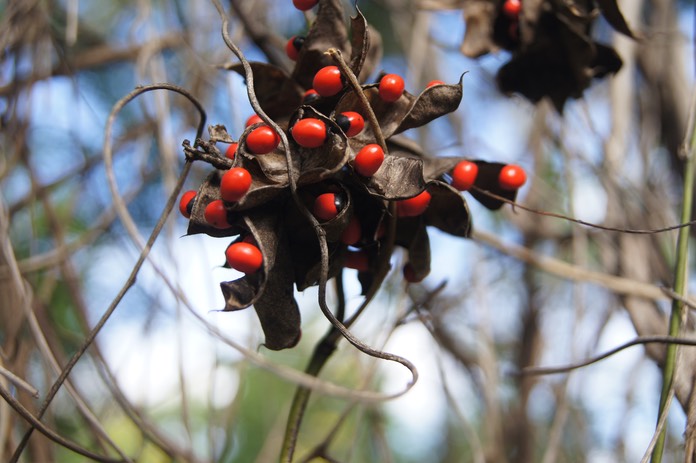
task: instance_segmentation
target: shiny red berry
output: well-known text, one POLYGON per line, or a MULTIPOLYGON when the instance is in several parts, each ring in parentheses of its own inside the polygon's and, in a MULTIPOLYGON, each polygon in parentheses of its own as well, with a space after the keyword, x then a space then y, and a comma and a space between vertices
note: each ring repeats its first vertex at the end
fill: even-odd
POLYGON ((397 215, 400 217, 414 217, 423 214, 427 208, 431 199, 431 195, 425 190, 418 195, 408 199, 397 201, 397 215))
POLYGON ((182 215, 186 218, 190 218, 191 213, 196 196, 197 192, 193 190, 184 192, 182 196, 179 203, 179 210, 182 215))
POLYGON ((399 75, 393 74, 388 74, 383 76, 379 84, 379 95, 383 101, 394 102, 400 98, 404 91, 405 86, 404 81, 399 75))
POLYGON ((340 114, 335 118, 337 125, 343 130, 347 137, 354 137, 362 131, 364 127, 364 119, 359 113, 351 111, 347 111, 340 114))
POLYGON ((285 49, 287 55, 291 60, 296 61, 298 58, 300 50, 304 42, 305 38, 302 36, 293 36, 287 41, 285 49))
POLYGON ((280 138, 276 132, 269 127, 264 125, 254 129, 246 136, 246 147, 251 153, 258 154, 265 154, 274 150, 280 142, 280 138))
POLYGON ((322 120, 314 118, 306 118, 300 120, 295 123, 291 130, 292 138, 301 146, 307 148, 317 148, 325 143, 327 135, 327 131, 325 123, 322 120))
POLYGON ((214 200, 208 204, 205 208, 204 213, 205 220, 211 225, 216 228, 224 229, 231 227, 227 218, 227 211, 222 200, 214 200))
POLYGON ((382 164, 384 160, 384 152, 379 144, 368 144, 361 149, 357 154, 353 162, 354 169, 360 176, 369 177, 375 174, 382 164))
POLYGON ((232 160, 235 158, 236 153, 238 145, 236 142, 229 145, 225 152, 225 157, 232 160))
POLYGON ((342 243, 349 245, 353 245, 357 243, 360 239, 362 235, 361 225, 359 220, 354 214, 349 221, 340 238, 342 243))
POLYGON ((458 163, 454 168, 452 172, 452 181, 451 183, 453 187, 460 191, 464 191, 470 189, 475 183, 478 173, 478 165, 470 161, 465 160, 458 163))
POLYGON ((263 263, 263 257, 261 252, 258 247, 253 244, 245 242, 237 242, 230 245, 225 251, 227 263, 230 267, 246 274, 254 273, 260 269, 263 263))
POLYGON ((344 85, 341 73, 337 66, 326 66, 318 71, 313 78, 313 87, 320 96, 329 97, 335 95, 341 91, 344 85))
POLYGON ((365 251, 350 251, 346 254, 344 263, 345 267, 357 270, 360 272, 369 271, 369 257, 365 251))
POLYGON ((438 85, 443 85, 446 83, 440 80, 431 80, 426 86, 426 88, 429 88, 438 85))
POLYGON ((420 275, 422 276, 417 275, 411 263, 407 263, 403 268, 403 275, 405 280, 410 283, 417 283, 422 281, 427 275, 420 275))
POLYGON ((343 199, 340 195, 333 193, 325 193, 318 196, 315 200, 313 208, 313 214, 322 221, 328 221, 336 217, 342 209, 344 205, 343 199))
POLYGON ((499 174, 498 181, 500 187, 505 190, 517 190, 525 184, 527 177, 523 168, 517 165, 509 164, 502 168, 499 174))
POLYGON ((298 10, 305 11, 309 10, 315 6, 318 2, 318 0, 293 0, 293 4, 298 10))
POLYGON ((233 202, 239 201, 248 191, 252 182, 252 178, 250 174, 246 169, 239 167, 235 167, 230 169, 222 176, 220 186, 220 195, 224 201, 233 202))
POLYGON ((302 100, 302 104, 310 104, 320 98, 320 96, 317 92, 317 91, 313 89, 308 89, 304 94, 302 100))
POLYGON ((522 5, 521 4, 521 0, 506 0, 503 5, 503 10, 504 14, 511 18, 516 18, 520 15, 522 5))
POLYGON ((259 123, 263 123, 263 121, 259 115, 255 114, 251 116, 246 120, 245 127, 248 127, 254 124, 259 123))

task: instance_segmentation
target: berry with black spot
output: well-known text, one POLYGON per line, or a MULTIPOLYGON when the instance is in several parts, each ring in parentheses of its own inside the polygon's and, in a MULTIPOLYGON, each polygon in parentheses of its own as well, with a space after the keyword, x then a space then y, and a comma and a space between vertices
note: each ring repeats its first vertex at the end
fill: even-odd
POLYGON ((280 138, 278 134, 268 126, 264 125, 254 129, 246 136, 246 146, 249 151, 254 154, 266 154, 276 149, 280 142, 280 138))
POLYGON ((381 99, 387 102, 394 102, 398 100, 404 92, 405 86, 403 78, 396 74, 386 74, 381 79, 379 85, 379 95, 381 99))
POLYGON ((241 167, 235 167, 230 169, 222 176, 220 186, 220 195, 224 201, 233 202, 239 201, 246 194, 250 187, 252 182, 252 178, 249 172, 245 169, 241 167))
POLYGON ((227 263, 230 267, 246 274, 256 273, 261 267, 263 263, 263 257, 261 252, 258 247, 253 244, 241 241, 231 244, 226 250, 225 252, 227 263))
POLYGON ((360 175, 366 177, 370 177, 378 171, 384 160, 384 152, 380 145, 376 144, 368 144, 361 149, 357 154, 353 162, 354 170, 360 175))
POLYGON ((470 189, 475 183, 478 173, 478 165, 473 162, 465 160, 460 162, 453 168, 452 175, 452 181, 451 183, 453 187, 460 191, 464 191, 470 189))
POLYGON ((313 215, 322 221, 327 221, 331 220, 337 216, 343 208, 345 202, 342 195, 330 192, 319 195, 315 200, 313 208, 313 215))
POLYGON ((230 226, 228 219, 227 211, 222 200, 213 200, 204 208, 204 216, 206 221, 213 227, 221 229, 229 228, 230 226))
POLYGON ((415 217, 424 213, 430 203, 431 195, 425 190, 414 197, 408 199, 397 201, 397 215, 400 217, 415 217))
POLYGON ((340 114, 336 116, 335 120, 337 124, 343 131, 347 137, 353 137, 359 134, 363 130, 364 126, 364 119, 359 113, 351 111, 347 111, 340 114))
POLYGON ((186 218, 190 218, 192 210, 197 193, 196 191, 192 190, 185 192, 182 196, 179 203, 179 210, 182 215, 186 218))
POLYGON ((316 148, 322 146, 326 140, 327 136, 327 129, 325 124, 322 120, 314 118, 304 118, 295 123, 291 130, 292 138, 301 146, 307 148, 316 148))
POLYGON ((526 173, 522 167, 514 164, 509 164, 502 168, 499 174, 498 181, 499 185, 502 189, 511 191, 516 190, 523 186, 525 183, 527 178, 526 173))
POLYGON ((308 89, 304 94, 302 100, 302 104, 310 104, 320 98, 320 96, 316 90, 312 89, 308 89))
POLYGON ((285 49, 287 55, 291 60, 295 61, 298 59, 301 48, 306 38, 302 36, 293 36, 287 41, 285 49))
POLYGON ((315 75, 313 79, 313 88, 318 94, 324 97, 330 97, 339 93, 344 88, 344 80, 338 67, 332 65, 321 68, 315 75))

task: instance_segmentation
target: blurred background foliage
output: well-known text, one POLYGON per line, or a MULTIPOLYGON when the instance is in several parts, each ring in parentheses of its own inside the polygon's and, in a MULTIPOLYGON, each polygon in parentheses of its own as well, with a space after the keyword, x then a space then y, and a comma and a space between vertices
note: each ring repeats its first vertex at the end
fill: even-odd
MULTIPOLYGON (((44 412, 43 402, 53 384, 126 281, 139 253, 117 218, 106 182, 102 150, 105 124, 111 107, 136 86, 166 81, 183 87, 203 103, 210 124, 224 124, 237 136, 251 111, 242 79, 220 69, 234 59, 220 37, 221 21, 212 4, 204 0, 10 0, 0 3, 0 201, 0 383, 4 391, 58 435, 97 454, 139 462, 175 461, 276 462, 295 386, 232 348, 231 340, 261 353, 275 364, 303 370, 314 346, 329 326, 318 311, 315 289, 300 296, 304 335, 298 347, 286 352, 265 351, 254 312, 220 313, 219 281, 233 278, 233 271, 221 268, 226 241, 184 236, 186 223, 172 213, 153 250, 150 263, 145 264, 133 286, 44 412), (185 293, 188 305, 170 289, 185 293)), ((639 236, 599 230, 511 208, 493 214, 471 201, 476 233, 468 242, 433 232, 433 272, 422 284, 405 286, 396 270, 354 331, 362 340, 412 359, 422 375, 415 389, 395 401, 372 405, 313 393, 299 436, 297 461, 385 462, 638 461, 649 444, 657 416, 663 346, 638 347, 575 373, 542 377, 515 375, 526 366, 571 363, 638 335, 665 334, 669 300, 657 286, 671 286, 676 232, 639 236)), ((618 2, 628 20, 645 38, 636 42, 616 34, 600 19, 593 34, 615 47, 625 63, 621 74, 596 82, 581 99, 569 102, 561 116, 545 101, 535 106, 517 96, 502 96, 495 87, 495 73, 510 55, 505 51, 473 61, 459 53, 464 29, 460 2, 450 1, 451 9, 433 12, 414 0, 364 0, 358 5, 385 41, 382 69, 404 74, 408 88, 417 89, 433 78, 455 83, 464 72, 465 99, 458 111, 410 135, 437 156, 460 155, 524 165, 531 177, 518 200, 525 205, 615 227, 648 229, 677 224, 683 172, 680 147, 685 134, 693 77, 693 1, 631 0, 618 2)), ((181 141, 194 138, 199 115, 187 100, 173 93, 155 92, 140 97, 119 114, 113 135, 117 184, 143 237, 153 229, 184 163, 181 141)), ((306 30, 306 18, 287 1, 228 1, 232 36, 249 59, 287 63, 282 50, 288 37, 306 30)), ((7 398, 0 402, 0 461, 79 462, 87 458, 35 431, 22 443, 30 428, 7 398)), ((364 357, 342 343, 320 378, 349 387, 395 392, 407 379, 402 371, 364 357)), ((693 461, 693 354, 684 349, 676 381, 676 399, 669 416, 666 461, 693 461)), ((350 311, 361 302, 356 276, 346 271, 346 292, 350 311)), ((196 188, 210 169, 195 164, 185 188, 196 188)), ((694 337, 690 312, 682 335, 694 337)))

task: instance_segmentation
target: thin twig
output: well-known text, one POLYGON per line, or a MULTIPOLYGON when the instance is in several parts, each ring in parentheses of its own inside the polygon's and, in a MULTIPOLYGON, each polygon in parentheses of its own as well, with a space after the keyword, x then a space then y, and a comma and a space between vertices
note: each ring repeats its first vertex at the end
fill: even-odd
POLYGON ((478 187, 472 186, 473 189, 485 195, 497 200, 511 205, 516 209, 520 209, 534 214, 556 218, 564 220, 600 230, 617 232, 629 234, 648 235, 683 229, 696 225, 696 220, 691 220, 675 225, 653 229, 635 229, 606 226, 581 220, 558 213, 538 210, 530 207, 525 206, 514 201, 478 187))
POLYGON ((557 367, 528 367, 515 374, 524 376, 531 375, 548 375, 553 374, 566 373, 598 362, 616 354, 621 351, 634 346, 655 343, 674 345, 696 346, 696 339, 674 337, 667 335, 656 335, 654 336, 646 336, 638 337, 601 354, 579 362, 557 367))

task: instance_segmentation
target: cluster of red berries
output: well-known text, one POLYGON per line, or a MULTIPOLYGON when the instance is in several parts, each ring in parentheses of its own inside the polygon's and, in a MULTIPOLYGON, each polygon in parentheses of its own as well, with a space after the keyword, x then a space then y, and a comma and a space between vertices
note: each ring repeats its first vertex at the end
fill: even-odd
MULTIPOLYGON (((185 143, 187 157, 205 160, 217 168, 197 191, 186 191, 180 199, 180 212, 190 220, 188 233, 205 233, 216 237, 236 236, 226 250, 226 266, 246 274, 242 279, 221 283, 228 311, 255 305, 271 349, 290 347, 298 340, 299 319, 278 327, 274 304, 278 304, 287 318, 287 304, 294 305, 292 284, 299 290, 317 284, 320 261, 318 239, 296 200, 311 212, 324 231, 329 253, 329 278, 337 275, 341 268, 357 269, 361 282, 370 281, 384 250, 392 247, 383 246, 390 211, 395 211, 394 244, 408 250, 408 260, 402 268, 405 281, 417 282, 426 277, 430 269, 429 244, 425 226, 434 226, 457 236, 468 237, 470 226, 469 210, 460 192, 467 190, 487 207, 497 209, 505 202, 482 195, 485 189, 510 201, 527 178, 520 166, 466 160, 428 158, 420 151, 393 144, 393 136, 456 110, 462 99, 462 85, 432 80, 418 96, 407 92, 402 76, 384 73, 373 83, 354 88, 343 71, 324 54, 327 44, 345 50, 352 45, 330 42, 336 38, 349 36, 315 28, 322 20, 335 24, 343 9, 341 0, 292 1, 303 12, 319 4, 315 22, 307 35, 290 37, 284 50, 297 65, 292 76, 266 64, 254 71, 255 88, 280 88, 272 97, 257 94, 258 102, 268 117, 249 116, 243 134, 235 141, 222 125, 210 128, 210 142, 199 140, 193 148, 185 143), (278 130, 284 131, 290 146, 281 148, 278 130), (292 201, 289 192, 290 175, 294 176, 296 191, 292 201), (380 131, 386 143, 377 142, 376 131, 380 131), (228 144, 224 151, 215 147, 218 142, 228 144), (374 119, 379 128, 365 122, 374 119), (364 100, 370 105, 369 119, 364 100)), ((363 58, 351 56, 351 77, 360 75, 363 58)), ((351 32, 367 41, 367 23, 351 32)), ((358 47, 366 55, 368 46, 358 47)))

